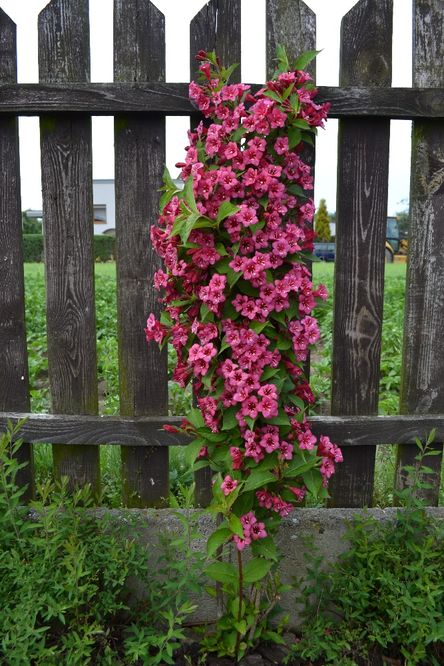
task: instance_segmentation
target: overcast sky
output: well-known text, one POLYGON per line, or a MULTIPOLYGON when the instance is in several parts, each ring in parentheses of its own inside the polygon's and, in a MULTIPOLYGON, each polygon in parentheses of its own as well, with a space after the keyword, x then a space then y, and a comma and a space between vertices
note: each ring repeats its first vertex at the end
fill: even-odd
MULTIPOLYGON (((201 0, 154 0, 154 4, 166 15, 166 79, 173 82, 188 81, 189 22, 205 3, 201 0)), ((340 19, 355 4, 354 0, 306 0, 306 4, 317 14, 317 48, 322 50, 317 62, 317 85, 338 85, 340 19)), ((18 82, 38 82, 37 43, 37 15, 49 0, 0 0, 0 7, 16 22, 18 30, 18 82)), ((242 0, 242 80, 246 82, 263 82, 265 75, 265 0, 242 0)), ((405 208, 409 193, 410 137, 411 125, 410 121, 392 121, 388 213, 392 214, 405 208)), ((91 38, 91 81, 112 81, 112 0, 90 0, 91 38)), ((22 209, 41 208, 40 161, 38 123, 37 118, 20 118, 20 139, 22 182, 22 209)), ((318 131, 315 200, 326 198, 329 211, 336 210, 336 192, 337 120, 330 119, 325 130, 318 131)), ((407 0, 394 0, 393 86, 411 86, 411 2, 407 0)), ((113 178, 114 161, 113 150, 113 118, 93 118, 93 178, 113 178)), ((174 174, 174 163, 182 159, 188 123, 188 118, 167 118, 167 164, 174 174)))

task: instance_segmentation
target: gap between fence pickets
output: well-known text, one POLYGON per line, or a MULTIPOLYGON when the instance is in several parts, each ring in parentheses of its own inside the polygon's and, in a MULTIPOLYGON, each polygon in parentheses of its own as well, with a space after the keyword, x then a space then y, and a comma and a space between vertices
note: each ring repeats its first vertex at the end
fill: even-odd
MULTIPOLYGON (((188 115, 196 112, 188 97, 188 84, 161 82, 129 83, 120 82, 110 83, 76 83, 65 84, 61 83, 41 84, 0 84, 0 114, 37 115, 44 113, 89 113, 97 115, 112 115, 116 113, 158 113, 170 115, 188 115)), ((429 118, 444 118, 444 88, 394 88, 358 87, 354 86, 330 87, 319 86, 316 101, 320 103, 326 101, 331 103, 330 118, 355 117, 388 117, 398 119, 429 118)), ((253 93, 260 89, 261 85, 251 84, 253 93)))
MULTIPOLYGON (((179 433, 168 432, 163 429, 163 425, 180 426, 183 417, 156 416, 148 417, 92 416, 81 415, 39 414, 12 412, 0 412, 0 431, 5 431, 9 420, 13 423, 26 418, 17 436, 30 443, 49 443, 54 442, 73 445, 110 444, 129 446, 181 446, 188 444, 189 438, 179 433)), ((444 441, 444 415, 438 415, 357 416, 327 416, 311 417, 312 430, 317 437, 323 433, 342 446, 355 446, 415 443, 416 438, 424 441, 432 430, 436 430, 435 441, 444 441)))

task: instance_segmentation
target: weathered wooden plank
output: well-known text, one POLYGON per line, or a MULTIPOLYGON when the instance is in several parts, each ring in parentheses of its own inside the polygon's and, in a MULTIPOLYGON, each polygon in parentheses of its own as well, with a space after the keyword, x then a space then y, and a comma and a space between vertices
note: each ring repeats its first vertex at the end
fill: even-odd
MULTIPOLYGON (((278 44, 285 47, 290 64, 305 51, 311 51, 316 49, 316 16, 308 6, 301 0, 290 2, 286 0, 266 0, 266 63, 267 79, 271 78, 276 68, 276 48, 278 44)), ((315 171, 315 145, 311 146, 307 144, 303 149, 302 158, 311 168, 314 183, 315 171)), ((316 60, 312 60, 307 69, 315 82, 316 76, 316 60)), ((308 356, 304 368, 305 375, 308 381, 310 377, 310 356, 308 356)), ((307 196, 314 198, 314 190, 306 190, 307 196)), ((311 263, 307 266, 311 271, 311 263)))
MULTIPOLYGON (((0 410, 30 411, 25 321, 21 209, 19 149, 17 119, 10 116, 0 117, 0 378, 0 410)), ((0 8, 0 82, 11 83, 16 82, 16 27, 12 20, 0 8)), ((31 444, 24 444, 19 455, 19 463, 28 463, 17 475, 16 482, 21 486, 28 486, 24 500, 29 500, 33 494, 34 475, 33 470, 33 452, 31 444)))
MULTIPOLYGON (((441 412, 444 408, 444 330, 443 326, 444 310, 444 124, 442 120, 420 120, 413 123, 410 205, 409 249, 404 333, 403 368, 400 403, 401 413, 430 414, 441 412)), ((416 0, 414 4, 413 79, 414 86, 444 86, 444 14, 442 0, 416 0)), ((421 491, 429 505, 438 504, 442 455, 442 444, 435 444, 441 455, 428 458, 426 464, 434 470, 434 477, 426 479, 434 487, 421 491)), ((403 446, 398 449, 396 481, 397 488, 404 487, 406 476, 402 468, 406 465, 415 465, 416 449, 412 446, 403 446)))
MULTIPOLYGON (((78 414, 96 414, 98 407, 97 390, 94 279, 91 118, 83 115, 58 117, 43 115, 40 121, 44 228, 49 380, 52 411, 78 414)), ((52 0, 40 13, 38 23, 40 81, 47 82, 88 81, 90 69, 88 0, 52 0)), ((94 446, 76 448, 55 444, 53 448, 55 476, 67 476, 71 488, 89 483, 98 494, 100 479, 99 448, 94 446)))
MULTIPOLYGON (((179 427, 183 417, 156 416, 138 417, 98 416, 55 414, 25 414, 21 412, 0 413, 0 431, 4 431, 8 420, 16 421, 22 418, 27 418, 21 432, 27 441, 36 443, 57 441, 72 446, 87 446, 92 442, 96 444, 112 444, 133 447, 145 447, 148 443, 157 447, 184 445, 190 441, 184 435, 163 431, 163 425, 167 424, 179 427)), ((315 435, 325 434, 344 447, 371 447, 375 445, 403 443, 414 443, 417 436, 424 441, 430 431, 435 427, 438 440, 444 439, 444 414, 438 415, 424 415, 366 416, 314 416, 310 418, 315 435)))
MULTIPOLYGON (((94 115, 114 115, 118 113, 138 113, 176 115, 190 115, 195 110, 188 98, 188 83, 166 83, 153 81, 145 83, 116 82, 112 83, 82 83, 20 84, 0 83, 0 114, 14 114, 26 116, 48 113, 88 113, 94 115)), ((355 117, 380 117, 400 119, 431 118, 444 118, 444 88, 376 88, 372 86, 348 86, 332 87, 318 86, 318 102, 331 101, 331 108, 329 114, 330 118, 355 117)), ((251 84, 253 92, 261 87, 256 84, 251 84)))
MULTIPOLYGON (((335 271, 332 373, 332 414, 376 414, 378 407, 386 229, 390 121, 383 119, 361 120, 350 119, 339 122, 336 256, 335 271)), ((341 29, 340 85, 375 85, 385 88, 391 84, 392 0, 360 0, 343 19, 341 29)), ((330 488, 332 507, 354 507, 372 505, 375 452, 374 445, 347 451, 330 488)))
MULTIPOLYGON (((152 311, 159 314, 158 294, 153 287, 153 274, 162 264, 150 245, 150 228, 158 214, 159 189, 165 160, 165 118, 158 115, 142 115, 137 117, 119 116, 115 118, 115 171, 117 286, 120 399, 121 414, 128 416, 161 415, 168 412, 167 363, 166 349, 161 353, 154 344, 147 345, 144 334, 147 315, 152 311)), ((114 77, 116 81, 144 82, 148 80, 163 81, 165 76, 165 55, 164 16, 152 3, 144 0, 114 0, 114 77)), ((125 504, 129 506, 163 506, 168 502, 169 486, 168 451, 150 446, 145 448, 132 446, 122 449, 122 468, 125 504)))
POLYGON ((241 78, 241 0, 209 0, 192 20, 190 24, 190 72, 192 80, 198 72, 198 64, 195 59, 196 54, 201 50, 210 51, 214 50, 219 57, 223 65, 228 66, 235 63, 239 63, 230 80, 234 82, 240 82, 241 78))
MULTIPOLYGON (((200 51, 215 51, 223 64, 227 66, 237 63, 237 67, 230 78, 230 82, 241 82, 241 0, 226 0, 222 2, 218 0, 210 0, 191 21, 190 26, 190 81, 197 77, 199 64, 194 57, 200 51)), ((211 485, 212 474, 210 468, 205 468, 196 472, 194 476, 195 484, 195 506, 208 506, 212 498, 211 485)), ((190 119, 191 130, 195 128, 202 118, 199 113, 192 113, 190 119)))
MULTIPOLYGON (((316 49, 316 17, 313 11, 301 0, 266 0, 266 59, 267 77, 271 77, 276 67, 276 49, 279 44, 285 46, 290 62, 295 60, 303 52, 316 49)), ((316 60, 312 60, 307 69, 314 79, 316 78, 316 60)))

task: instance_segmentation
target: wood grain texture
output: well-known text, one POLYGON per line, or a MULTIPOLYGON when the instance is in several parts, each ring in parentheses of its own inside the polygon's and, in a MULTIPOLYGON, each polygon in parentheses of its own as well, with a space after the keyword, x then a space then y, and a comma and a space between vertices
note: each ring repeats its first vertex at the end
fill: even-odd
POLYGON ((241 82, 241 0, 210 0, 191 21, 190 26, 190 71, 191 79, 195 78, 198 70, 198 64, 195 59, 196 54, 201 50, 210 51, 214 50, 225 67, 235 63, 239 64, 230 79, 231 82, 241 82))
MULTIPOLYGON (((223 65, 228 66, 237 62, 237 67, 230 78, 230 82, 241 82, 241 0, 210 0, 193 19, 190 24, 190 80, 194 79, 198 72, 198 64, 195 57, 200 50, 209 51, 215 50, 223 65)), ((208 506, 212 498, 211 482, 212 474, 210 468, 204 468, 196 472, 194 476, 195 486, 195 505, 203 507, 208 506)), ((190 118, 191 129, 195 128, 202 118, 199 113, 193 113, 190 118)))
MULTIPOLYGON (((308 6, 301 0, 266 0, 266 73, 267 79, 271 78, 276 67, 276 49, 278 45, 285 47, 290 64, 305 51, 311 51, 316 49, 316 16, 308 6)), ((305 163, 310 166, 314 183, 315 177, 315 145, 311 146, 306 144, 302 150, 301 157, 305 163)), ((315 82, 316 76, 316 59, 313 59, 307 68, 315 82)), ((304 366, 304 372, 308 382, 310 377, 310 355, 309 353, 304 366)), ((314 198, 314 190, 307 190, 305 195, 314 198)), ((311 272, 311 262, 307 266, 311 272)), ((313 136, 314 144, 317 137, 313 136)))
MULTIPOLYGON (((377 414, 378 402, 383 301, 390 123, 384 119, 365 120, 351 119, 339 122, 338 151, 337 227, 334 297, 333 350, 332 361, 332 414, 377 414)), ((391 82, 392 0, 360 0, 343 19, 341 29, 340 85, 375 85, 387 88, 391 82)), ((343 464, 339 465, 330 487, 331 507, 359 507, 372 505, 375 452, 376 448, 372 446, 345 452, 343 464)))
MULTIPOLYGON (((165 118, 158 115, 132 117, 119 114, 115 120, 115 170, 117 289, 120 396, 120 413, 127 416, 156 415, 167 414, 168 408, 167 361, 166 350, 160 352, 156 345, 146 343, 144 331, 149 312, 160 313, 159 294, 153 288, 153 273, 161 267, 161 262, 151 247, 150 230, 158 215, 159 190, 165 159, 165 118)), ((151 3, 144 0, 114 0, 114 81, 163 81, 165 76, 165 31, 163 14, 151 3)), ((168 450, 152 447, 140 448, 133 446, 122 448, 122 470, 125 502, 127 506, 163 506, 168 502, 169 490, 168 450)))
MULTIPOLYGON (((437 120, 419 121, 413 123, 410 204, 410 224, 402 375, 400 404, 402 413, 427 414, 438 413, 444 411, 444 330, 443 326, 444 310, 444 122, 437 120)), ((415 86, 444 86, 444 12, 442 2, 438 0, 416 0, 414 4, 413 81, 415 86)), ((442 455, 442 444, 436 444, 435 448, 441 451, 441 455, 428 458, 426 464, 434 470, 434 476, 426 480, 434 486, 421 492, 429 505, 438 504, 442 455)), ((415 465, 416 446, 403 446, 398 448, 396 480, 397 487, 403 487, 408 482, 402 468, 406 465, 415 465)))
MULTIPOLYGON (((316 17, 313 11, 301 0, 266 0, 266 62, 267 78, 271 77, 276 67, 276 45, 284 45, 290 62, 294 61, 303 52, 316 49, 316 17)), ((314 79, 316 78, 316 60, 312 60, 307 69, 314 79)))
MULTIPOLYGON (((146 83, 82 83, 24 84, 0 83, 0 114, 14 114, 28 116, 50 113, 58 114, 67 112, 71 114, 114 115, 118 113, 133 114, 160 114, 186 116, 196 111, 188 97, 188 84, 150 81, 146 83)), ((377 88, 373 86, 346 86, 332 87, 318 86, 317 102, 330 101, 331 107, 328 116, 332 118, 359 117, 363 118, 380 117, 400 119, 431 118, 444 118, 444 88, 377 88)), ((250 84, 253 92, 261 87, 256 84, 250 84)))
MULTIPOLYGON (((20 183, 19 147, 17 119, 11 115, 0 118, 0 379, 0 411, 12 410, 28 412, 30 408, 24 301, 24 288, 20 183)), ((16 80, 16 27, 12 20, 0 8, 0 81, 13 84, 16 80)), ((19 454, 19 463, 26 463, 26 467, 19 471, 16 480, 19 486, 27 486, 26 495, 22 498, 26 501, 32 498, 34 490, 33 452, 31 444, 22 444, 19 454)))
MULTIPOLYGON (((92 442, 96 444, 112 444, 133 447, 145 447, 149 443, 157 447, 184 445, 190 440, 183 435, 171 433, 163 430, 163 424, 173 425, 179 427, 183 417, 154 416, 142 417, 98 416, 55 414, 26 414, 14 412, 0 413, 0 431, 4 431, 8 420, 16 421, 23 417, 27 418, 20 434, 29 441, 34 443, 58 441, 73 446, 87 446, 92 442)), ((444 440, 444 414, 438 415, 357 416, 312 416, 310 420, 315 435, 325 434, 345 448, 364 447, 371 447, 375 445, 403 443, 414 443, 417 436, 423 440, 432 429, 436 427, 437 439, 444 440)))
MULTIPOLYGON (((96 368, 93 226, 91 130, 90 116, 66 114, 62 117, 42 116, 40 120, 47 318, 49 380, 52 411, 76 414, 96 414, 98 407, 96 368)), ((47 82, 89 81, 89 21, 87 0, 52 0, 40 13, 38 23, 40 81, 47 82)), ((98 494, 100 481, 99 448, 94 446, 76 448, 55 444, 53 453, 56 477, 67 476, 71 488, 90 483, 94 491, 98 494)))

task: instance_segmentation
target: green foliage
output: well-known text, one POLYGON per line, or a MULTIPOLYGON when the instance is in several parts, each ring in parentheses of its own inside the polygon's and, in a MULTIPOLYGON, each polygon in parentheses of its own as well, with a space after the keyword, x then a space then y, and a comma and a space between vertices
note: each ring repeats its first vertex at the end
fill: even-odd
POLYGON ((94 235, 94 256, 96 261, 106 262, 114 259, 115 253, 115 237, 111 235, 106 234, 94 235))
POLYGON ((38 486, 39 499, 27 509, 20 504, 23 492, 14 483, 19 466, 16 456, 21 440, 14 442, 21 424, 0 437, 0 605, 0 662, 13 666, 32 664, 48 666, 58 664, 174 664, 173 652, 184 638, 182 622, 194 608, 189 601, 190 592, 198 593, 201 564, 191 545, 195 535, 184 516, 178 515, 183 529, 175 537, 164 539, 158 555, 146 551, 134 537, 140 530, 139 520, 129 513, 123 524, 105 512, 98 513, 92 509, 92 495, 87 487, 68 497, 64 483, 57 487, 47 482, 38 486), (127 580, 138 579, 144 592, 143 599, 130 596, 127 580))
POLYGON ((418 490, 429 486, 424 480, 431 469, 424 464, 426 458, 437 453, 430 448, 433 432, 424 445, 418 441, 417 465, 405 468, 409 474, 411 485, 396 495, 403 506, 397 512, 395 522, 381 522, 368 515, 359 516, 350 525, 346 536, 350 547, 333 566, 324 567, 321 558, 310 553, 308 577, 305 581, 299 580, 300 601, 304 604, 304 622, 301 640, 293 647, 293 655, 327 664, 346 664, 350 666, 370 662, 370 658, 385 655, 409 666, 420 663, 438 666, 444 660, 444 580, 442 574, 444 563, 444 525, 427 514, 423 501, 418 498, 418 490))
POLYGON ((43 261, 43 237, 41 233, 23 233, 23 254, 25 262, 39 262, 43 261))
POLYGON ((42 222, 37 219, 28 216, 27 212, 22 212, 22 228, 23 234, 42 234, 42 222))
POLYGON ((325 242, 329 242, 331 240, 330 225, 329 226, 330 219, 328 213, 325 199, 321 199, 318 209, 315 216, 315 231, 317 235, 317 240, 325 242))
MULTIPOLYGON (((24 261, 32 263, 37 262, 42 262, 44 254, 43 235, 35 232, 29 233, 25 232, 23 235, 23 249, 24 261)), ((96 261, 105 262, 113 260, 115 252, 115 237, 103 234, 94 236, 94 256, 96 261)))

